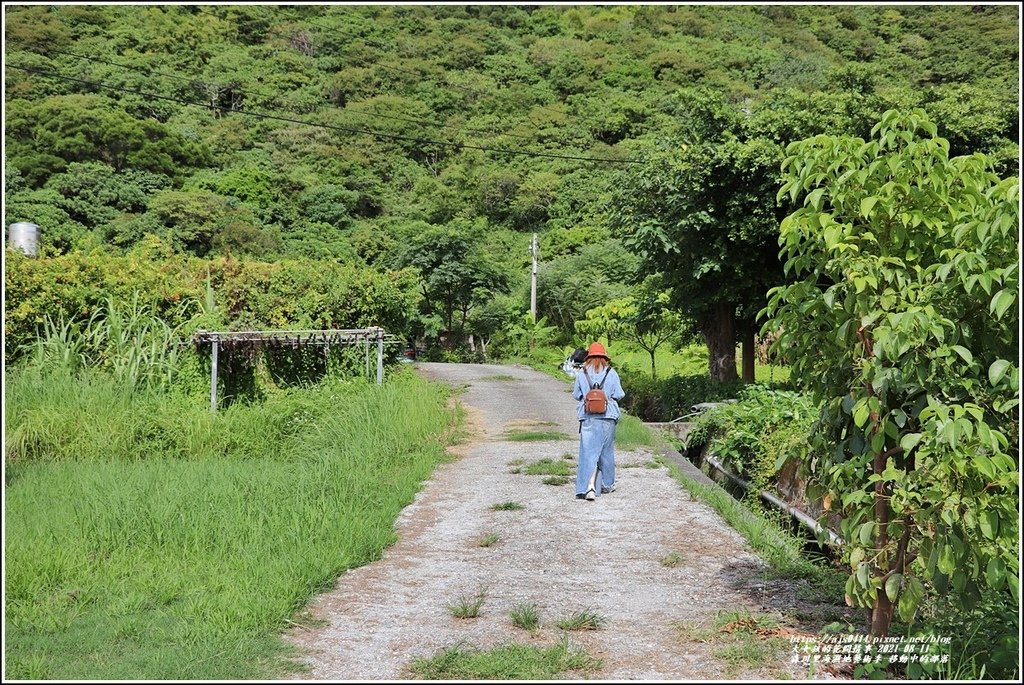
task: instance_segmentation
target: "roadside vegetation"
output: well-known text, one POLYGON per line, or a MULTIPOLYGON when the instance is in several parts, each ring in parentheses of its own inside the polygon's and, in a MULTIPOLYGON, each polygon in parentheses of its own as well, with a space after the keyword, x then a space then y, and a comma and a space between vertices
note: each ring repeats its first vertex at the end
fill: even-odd
POLYGON ((260 400, 232 402, 212 416, 206 394, 186 391, 173 372, 187 367, 188 350, 169 367, 166 355, 147 356, 149 321, 141 315, 130 328, 129 343, 115 349, 110 340, 110 311, 84 329, 39 340, 40 355, 5 373, 6 462, 5 467, 5 631, 7 676, 18 679, 257 679, 279 671, 288 651, 279 637, 314 594, 329 587, 341 571, 373 561, 395 540, 393 521, 441 460, 460 415, 448 406, 449 391, 399 368, 379 387, 360 378, 329 376, 315 384, 266 388, 260 400), (52 355, 63 344, 84 352, 103 348, 102 363, 71 355, 59 366, 52 355))
MULTIPOLYGON (((718 503, 780 572, 795 575, 866 613, 874 636, 949 631, 956 637, 951 668, 885 665, 872 675, 1018 677, 1019 629, 1019 11, 1007 6, 241 6, 23 5, 5 12, 5 225, 30 221, 42 227, 38 257, 9 250, 4 260, 6 673, 24 678, 257 678, 282 648, 272 637, 309 596, 343 569, 373 559, 391 538, 391 520, 442 456, 456 416, 446 405, 449 393, 390 368, 406 345, 388 342, 386 387, 369 386, 368 351, 224 350, 218 415, 207 408, 210 356, 188 341, 197 330, 342 329, 382 326, 425 360, 524 363, 568 382, 560 366, 573 349, 599 339, 608 348, 627 392, 617 438, 622 449, 651 444, 640 423, 685 418, 696 403, 740 400, 703 416, 696 434, 755 486, 771 485, 784 468, 799 473, 846 543, 836 554, 845 584, 808 562, 774 532, 718 503), (536 316, 530 314, 533 233, 539 240, 536 316)), ((551 428, 531 426, 508 435, 517 440, 571 440, 551 428)))

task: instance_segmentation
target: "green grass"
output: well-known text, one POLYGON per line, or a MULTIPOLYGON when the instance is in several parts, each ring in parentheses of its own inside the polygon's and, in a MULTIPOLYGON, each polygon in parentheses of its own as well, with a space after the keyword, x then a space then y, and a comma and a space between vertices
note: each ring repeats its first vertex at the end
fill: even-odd
POLYGON ((564 460, 558 461, 549 458, 545 458, 527 465, 523 471, 527 475, 542 475, 567 476, 571 474, 571 465, 564 460))
POLYGON ((5 500, 5 632, 7 676, 14 679, 163 680, 266 679, 280 673, 290 650, 278 636, 314 594, 331 586, 341 571, 373 561, 395 540, 393 521, 438 463, 446 459, 441 431, 457 417, 446 406, 448 391, 409 374, 398 374, 382 387, 364 383, 337 383, 281 394, 257 405, 234 404, 211 418, 206 400, 138 391, 132 395, 102 376, 76 381, 13 371, 6 379, 8 442, 5 500))
POLYGON ((555 645, 543 647, 513 643, 502 645, 486 651, 462 645, 458 645, 442 650, 432 657, 416 659, 409 668, 414 677, 432 680, 552 680, 563 673, 588 674, 601 669, 602 662, 564 640, 555 645))
POLYGON ((511 611, 510 616, 513 624, 521 629, 533 631, 538 629, 540 625, 539 615, 535 602, 517 604, 511 611))
POLYGON ((660 559, 659 563, 663 566, 672 568, 677 566, 683 562, 683 557, 677 552, 671 552, 660 559))
POLYGON ((514 429, 506 432, 505 439, 509 441, 557 441, 571 439, 568 435, 564 433, 551 431, 530 431, 518 429, 514 429))
POLYGON ((546 485, 559 486, 567 484, 571 480, 569 476, 547 476, 541 482, 546 485))
POLYGON ((500 540, 500 536, 496 533, 490 532, 481 537, 478 542, 478 546, 483 547, 490 547, 496 544, 500 540))
POLYGON ((606 618, 590 609, 584 609, 573 612, 569 617, 560 620, 555 624, 560 629, 569 631, 580 630, 597 630, 604 626, 607 622, 606 618))
POLYGON ((512 501, 506 501, 508 502, 498 503, 491 506, 491 510, 498 511, 515 511, 524 509, 524 505, 520 503, 512 501))
POLYGON ((469 618, 474 618, 478 616, 485 600, 487 594, 486 590, 482 589, 471 597, 460 597, 454 602, 447 605, 447 609, 453 617, 462 619, 469 618))
POLYGON ((657 444, 657 437, 652 430, 648 427, 637 417, 623 414, 616 427, 615 438, 616 447, 625 450, 632 450, 641 447, 650 447, 657 444))
POLYGON ((481 378, 480 381, 491 381, 506 382, 517 381, 518 379, 512 375, 504 374, 499 374, 481 378))

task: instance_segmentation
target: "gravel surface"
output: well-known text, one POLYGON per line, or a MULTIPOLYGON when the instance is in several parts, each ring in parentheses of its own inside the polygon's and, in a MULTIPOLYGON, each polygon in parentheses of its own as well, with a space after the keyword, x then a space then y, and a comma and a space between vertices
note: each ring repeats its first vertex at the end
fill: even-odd
MULTIPOLYGON (((764 596, 763 563, 713 510, 690 497, 646 449, 617 453, 618 489, 591 502, 575 499, 573 485, 543 485, 543 476, 512 473, 520 459, 524 465, 543 458, 561 460, 570 453, 574 475, 578 440, 575 407, 568 384, 525 367, 418 363, 417 369, 427 377, 466 389, 458 398, 469 413, 470 440, 452 450, 459 458, 439 467, 395 523, 399 539, 378 561, 342 574, 333 590, 316 597, 308 609, 322 626, 295 629, 286 637, 304 652, 308 671, 296 679, 327 680, 411 679, 410 662, 459 643, 485 649, 508 641, 549 646, 565 636, 604 663, 600 671, 586 675, 565 673, 562 679, 649 680, 807 678, 807 673, 789 665, 785 655, 758 668, 730 666, 714 655, 716 643, 684 640, 677 626, 709 625, 721 611, 769 614, 764 596), (608 619, 601 630, 564 632, 554 624, 579 609, 590 609, 608 619), (508 616, 513 606, 525 602, 537 603, 542 628, 532 633, 516 628, 508 616), (446 606, 485 589, 487 595, 479 617, 455 619, 446 606), (508 442, 505 432, 513 428, 564 433, 564 439, 535 442, 508 442), (494 511, 492 504, 516 500, 525 507, 516 511, 494 511), (668 568, 659 561, 673 551, 683 558, 680 564, 668 568), (491 547, 480 547, 479 540, 490 532, 501 539, 491 547)), ((776 599, 792 588, 773 588, 776 599)))

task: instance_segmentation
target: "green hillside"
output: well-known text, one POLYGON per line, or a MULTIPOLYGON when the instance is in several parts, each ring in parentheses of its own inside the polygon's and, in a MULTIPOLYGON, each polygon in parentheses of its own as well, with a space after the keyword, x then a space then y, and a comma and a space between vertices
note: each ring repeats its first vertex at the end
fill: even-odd
POLYGON ((664 6, 131 6, 13 6, 6 6, 6 93, 5 225, 22 220, 39 224, 45 254, 95 250, 126 252, 151 233, 180 255, 274 261, 291 258, 338 261, 390 272, 407 266, 420 277, 459 256, 477 255, 457 297, 440 297, 430 283, 409 290, 415 310, 404 333, 485 337, 529 309, 529 235, 541 233, 540 311, 567 338, 589 307, 630 293, 637 265, 609 218, 612 189, 629 185, 651 146, 671 149, 727 134, 772 145, 763 167, 774 175, 783 144, 821 132, 866 135, 887 108, 925 107, 956 154, 987 152, 1003 176, 1017 173, 1019 107, 1017 10, 1007 6, 664 6))

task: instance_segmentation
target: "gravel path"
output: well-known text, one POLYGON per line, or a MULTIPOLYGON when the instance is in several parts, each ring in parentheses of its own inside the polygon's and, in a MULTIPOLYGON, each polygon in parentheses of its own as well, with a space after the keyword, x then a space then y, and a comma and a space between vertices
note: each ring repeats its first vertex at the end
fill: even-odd
MULTIPOLYGON (((512 641, 538 645, 554 644, 564 636, 602 660, 603 668, 587 677, 604 680, 767 679, 808 677, 782 659, 755 670, 729 667, 713 654, 716 645, 682 639, 677 626, 707 625, 722 611, 748 611, 755 615, 767 613, 752 588, 762 576, 764 563, 750 552, 743 539, 710 508, 691 499, 647 450, 617 452, 618 489, 594 502, 574 499, 573 485, 544 485, 543 477, 512 472, 518 464, 573 455, 573 473, 578 441, 575 408, 568 384, 524 367, 419 363, 420 373, 465 389, 458 399, 468 410, 472 439, 454 450, 460 457, 440 466, 396 522, 399 541, 384 552, 382 560, 344 573, 333 590, 317 597, 310 605, 311 614, 326 626, 294 629, 287 638, 303 650, 310 670, 299 678, 322 680, 408 679, 411 660, 459 643, 484 648, 512 641), (608 619, 603 630, 563 632, 553 625, 576 610, 589 608, 608 619), (533 634, 513 626, 508 612, 521 602, 536 602, 542 627, 533 634), (479 617, 456 620, 445 607, 483 589, 488 593, 479 617), (564 439, 535 442, 508 442, 505 431, 513 428, 563 432, 564 439), (490 507, 509 500, 524 504, 522 511, 495 511, 490 507), (665 567, 659 561, 672 551, 683 557, 679 566, 665 567), (479 538, 493 532, 501 538, 494 546, 480 547, 479 538)), ((568 672, 565 680, 585 677, 568 672)))

